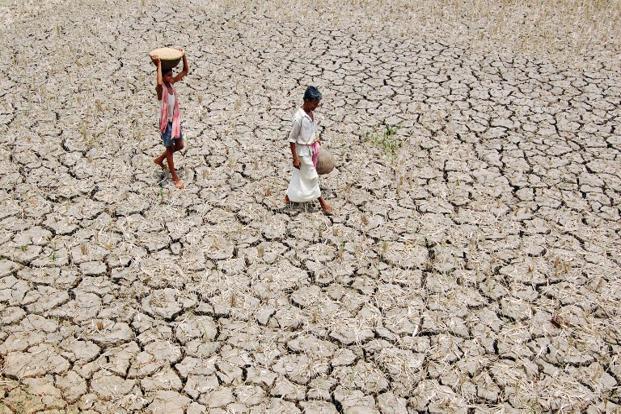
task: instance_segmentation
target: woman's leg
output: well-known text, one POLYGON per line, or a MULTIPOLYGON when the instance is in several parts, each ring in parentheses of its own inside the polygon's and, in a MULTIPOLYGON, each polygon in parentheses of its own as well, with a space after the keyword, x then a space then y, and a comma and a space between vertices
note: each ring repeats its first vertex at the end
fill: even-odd
POLYGON ((167 153, 166 149, 162 154, 154 159, 154 163, 162 168, 164 168, 164 166, 163 162, 166 158, 167 153))
POLYGON ((185 187, 183 182, 178 176, 175 169, 174 164, 173 156, 174 150, 175 152, 174 147, 168 147, 166 150, 166 158, 169 170, 171 173, 172 180, 177 188, 181 188, 185 187))
POLYGON ((173 178, 174 181, 176 177, 177 178, 178 178, 175 170, 173 156, 174 151, 174 147, 167 147, 165 153, 165 155, 169 170, 170 171, 173 178))
POLYGON ((168 159, 167 155, 168 153, 168 149, 174 145, 174 141, 171 137, 172 124, 169 123, 165 131, 161 136, 163 144, 166 149, 162 154, 154 159, 154 163, 164 169, 164 165, 163 163, 164 159, 168 159))

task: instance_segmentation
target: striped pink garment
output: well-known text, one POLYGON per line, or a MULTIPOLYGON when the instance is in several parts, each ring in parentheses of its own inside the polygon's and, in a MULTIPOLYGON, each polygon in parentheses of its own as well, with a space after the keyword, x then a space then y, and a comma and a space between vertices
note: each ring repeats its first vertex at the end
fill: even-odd
POLYGON ((319 142, 315 142, 311 145, 312 157, 312 162, 315 168, 317 165, 320 148, 320 144, 319 142))
MULTIPOLYGON (((181 134, 180 122, 180 118, 179 101, 175 89, 171 86, 173 93, 175 97, 175 102, 173 112, 171 138, 179 138, 181 134)), ((160 115, 160 129, 161 133, 165 133, 167 127, 168 121, 168 96, 169 94, 168 89, 164 84, 162 94, 162 100, 160 115)))

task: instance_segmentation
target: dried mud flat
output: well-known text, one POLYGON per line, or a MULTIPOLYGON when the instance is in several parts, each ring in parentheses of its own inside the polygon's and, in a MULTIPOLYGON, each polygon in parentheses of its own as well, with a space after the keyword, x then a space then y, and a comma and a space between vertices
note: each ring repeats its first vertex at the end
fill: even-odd
MULTIPOLYGON (((618 50, 608 44, 579 56, 584 65, 463 41, 443 29, 407 32, 420 23, 395 1, 384 8, 370 2, 351 5, 273 3, 270 8, 221 2, 47 2, 1 2, 0 142, 0 413, 69 412, 237 413, 614 412, 621 411, 620 253, 621 249, 621 80, 618 50), (305 85, 313 83, 325 93, 321 111, 324 141, 341 162, 337 170, 321 182, 337 213, 328 219, 314 206, 282 207, 289 171, 285 132, 305 85), (176 159, 188 189, 178 192, 151 161, 161 149, 156 125, 158 108, 147 51, 169 43, 184 46, 192 60, 188 79, 179 89, 188 148, 176 159)), ((475 29, 464 28, 463 39, 475 29)))

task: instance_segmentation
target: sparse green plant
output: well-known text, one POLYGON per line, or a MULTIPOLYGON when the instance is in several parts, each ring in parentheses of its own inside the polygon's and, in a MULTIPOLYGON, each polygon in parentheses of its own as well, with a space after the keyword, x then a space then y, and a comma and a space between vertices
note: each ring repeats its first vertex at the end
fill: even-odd
POLYGON ((398 128, 397 126, 391 126, 386 124, 381 132, 377 131, 371 132, 366 134, 365 139, 368 142, 372 145, 382 149, 388 158, 394 159, 396 156, 401 146, 402 142, 396 136, 398 128))
POLYGON ((345 241, 341 241, 341 242, 339 245, 338 251, 337 254, 338 259, 341 260, 343 259, 345 247, 345 241))
POLYGON ((384 240, 381 244, 381 248, 380 255, 382 258, 385 257, 388 252, 389 248, 388 242, 384 240))

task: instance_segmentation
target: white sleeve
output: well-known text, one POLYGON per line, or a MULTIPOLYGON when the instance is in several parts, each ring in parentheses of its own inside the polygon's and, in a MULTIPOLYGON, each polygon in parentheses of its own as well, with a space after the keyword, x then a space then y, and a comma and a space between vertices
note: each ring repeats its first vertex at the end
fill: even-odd
POLYGON ((296 117, 293 119, 291 131, 288 136, 288 141, 291 143, 297 143, 301 128, 302 120, 300 117, 296 117))

